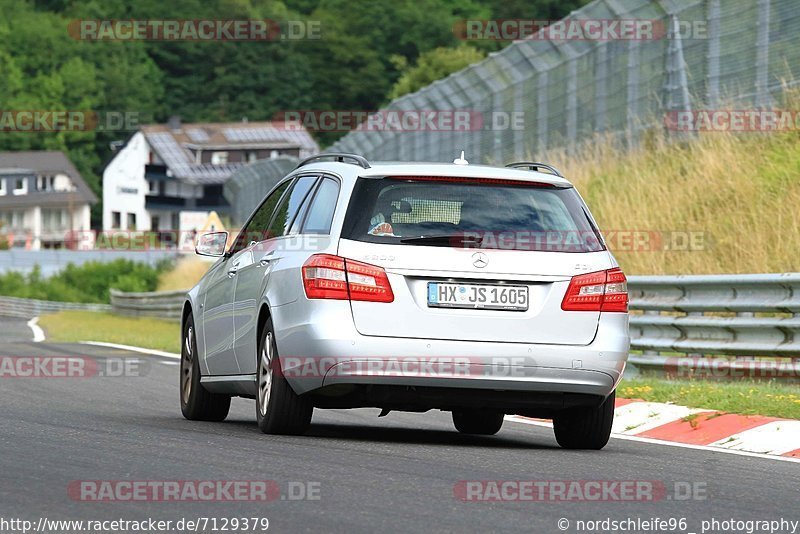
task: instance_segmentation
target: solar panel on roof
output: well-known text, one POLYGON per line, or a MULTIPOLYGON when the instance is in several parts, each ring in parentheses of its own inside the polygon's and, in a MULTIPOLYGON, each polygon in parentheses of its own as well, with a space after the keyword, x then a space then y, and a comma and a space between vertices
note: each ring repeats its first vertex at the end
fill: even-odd
POLYGON ((163 132, 148 134, 147 139, 149 143, 164 161, 164 162, 175 174, 180 174, 187 170, 190 165, 188 159, 188 155, 184 148, 180 146, 171 134, 163 132))
POLYGON ((193 128, 186 131, 189 138, 193 141, 198 143, 202 143, 208 141, 209 137, 207 133, 202 129, 198 128, 193 128))
POLYGON ((281 141, 285 139, 288 132, 282 129, 271 127, 257 127, 255 128, 229 128, 223 129, 223 134, 228 141, 235 142, 253 142, 276 141, 281 141))

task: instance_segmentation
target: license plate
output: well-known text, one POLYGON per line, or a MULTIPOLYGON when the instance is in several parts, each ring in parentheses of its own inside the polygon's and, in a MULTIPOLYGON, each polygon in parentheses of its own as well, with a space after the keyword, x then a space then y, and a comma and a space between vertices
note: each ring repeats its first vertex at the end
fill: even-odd
POLYGON ((527 286, 515 286, 488 284, 459 284, 436 282, 428 282, 428 307, 464 308, 519 311, 524 311, 528 310, 529 294, 527 286))

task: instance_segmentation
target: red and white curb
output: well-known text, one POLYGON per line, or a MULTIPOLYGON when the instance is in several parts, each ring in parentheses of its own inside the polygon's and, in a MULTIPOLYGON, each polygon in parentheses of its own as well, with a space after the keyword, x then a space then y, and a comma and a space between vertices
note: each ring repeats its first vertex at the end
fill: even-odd
MULTIPOLYGON (((800 420, 790 420, 771 417, 730 414, 713 410, 692 408, 670 404, 627 399, 617 399, 612 434, 616 438, 694 448, 699 448, 750 456, 760 456, 783 460, 800 462, 800 420)), ((506 420, 542 426, 553 426, 550 422, 518 416, 507 416, 506 420)))

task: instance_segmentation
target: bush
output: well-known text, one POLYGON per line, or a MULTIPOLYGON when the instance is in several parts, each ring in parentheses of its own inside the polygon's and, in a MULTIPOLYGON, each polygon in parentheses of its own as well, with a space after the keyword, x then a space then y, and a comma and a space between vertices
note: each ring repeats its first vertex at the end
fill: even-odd
POLYGON ((119 259, 109 262, 88 262, 78 266, 70 263, 63 270, 49 278, 42 278, 38 264, 26 275, 16 272, 0 273, 0 294, 10 296, 67 302, 108 303, 111 288, 129 292, 152 291, 156 289, 159 275, 171 267, 171 262, 163 261, 154 266, 125 259, 119 259))

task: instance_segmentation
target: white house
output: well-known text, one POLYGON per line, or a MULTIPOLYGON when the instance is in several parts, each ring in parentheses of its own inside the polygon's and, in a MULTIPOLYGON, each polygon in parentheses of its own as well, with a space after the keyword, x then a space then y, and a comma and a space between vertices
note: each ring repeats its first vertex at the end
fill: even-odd
POLYGON ((214 123, 183 124, 174 117, 168 124, 143 126, 120 147, 103 171, 103 230, 192 231, 212 210, 225 217, 229 212, 230 206, 222 194, 224 184, 234 171, 251 162, 282 156, 305 157, 319 152, 318 145, 303 127, 295 124, 266 122, 214 123))
POLYGON ((35 250, 42 248, 61 248, 67 246, 87 244, 91 246, 92 240, 85 237, 91 232, 90 219, 90 206, 97 202, 97 198, 74 166, 64 153, 59 151, 24 151, 20 152, 0 152, 0 233, 15 247, 23 247, 35 250))

